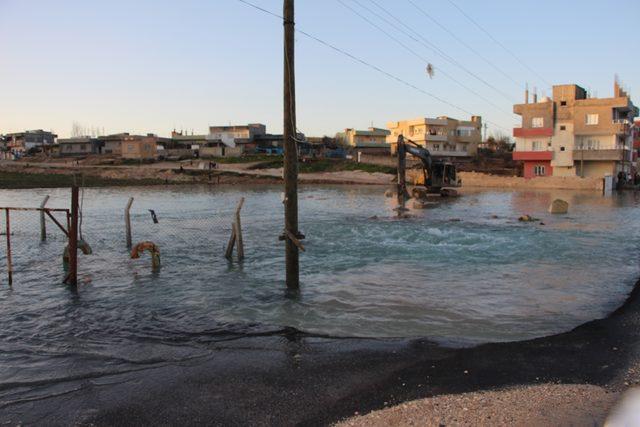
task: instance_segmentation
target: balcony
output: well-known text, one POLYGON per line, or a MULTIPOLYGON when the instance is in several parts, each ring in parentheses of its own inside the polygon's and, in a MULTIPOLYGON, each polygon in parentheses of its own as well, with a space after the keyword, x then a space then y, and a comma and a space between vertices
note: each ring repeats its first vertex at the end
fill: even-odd
POLYGON ((430 151, 430 153, 434 158, 443 157, 467 157, 470 155, 468 151, 452 151, 448 150, 446 151, 430 151))
POLYGON ((616 119, 618 120, 613 120, 613 125, 614 133, 619 134, 625 135, 630 133, 631 128, 631 124, 629 120, 623 119, 616 119))
POLYGON ((424 135, 426 141, 431 142, 445 142, 449 139, 447 134, 430 134, 428 133, 424 135))
POLYGON ((553 158, 553 151, 513 151, 513 160, 528 161, 551 161, 553 158))
POLYGON ((574 161, 623 161, 630 161, 631 157, 630 150, 620 145, 616 146, 611 146, 592 148, 586 147, 583 149, 578 148, 573 150, 573 157, 574 161))
POLYGON ((522 138, 535 137, 553 137, 553 128, 514 128, 513 132, 513 136, 522 138))

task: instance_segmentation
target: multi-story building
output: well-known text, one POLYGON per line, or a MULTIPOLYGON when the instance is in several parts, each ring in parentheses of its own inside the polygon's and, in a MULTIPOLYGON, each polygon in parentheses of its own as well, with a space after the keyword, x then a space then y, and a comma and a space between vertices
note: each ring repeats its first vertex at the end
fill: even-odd
POLYGON ((348 128, 336 135, 336 140, 340 143, 348 146, 357 148, 372 147, 388 147, 386 139, 390 134, 389 130, 372 127, 370 127, 366 130, 360 130, 348 128))
POLYGON ((49 151, 53 146, 56 141, 57 135, 53 133, 39 129, 15 133, 5 134, 6 146, 9 151, 16 156, 20 156, 32 149, 40 149, 44 151, 49 151))
POLYGON ((529 104, 529 93, 525 94, 525 104, 514 105, 514 112, 522 117, 522 127, 513 129, 516 142, 513 158, 524 162, 524 178, 544 176, 604 177, 608 175, 615 179, 620 172, 631 173, 632 143, 631 125, 638 112, 627 93, 615 81, 613 98, 591 98, 583 88, 574 84, 553 86, 553 98, 545 97, 539 100, 534 94, 533 102, 529 104))
POLYGON ((475 156, 477 152, 477 148, 482 138, 482 118, 478 116, 472 116, 470 121, 464 121, 442 116, 437 118, 425 118, 387 123, 387 127, 390 131, 387 141, 391 146, 391 152, 395 153, 397 146, 397 140, 400 135, 428 149, 433 157, 446 158, 459 158, 475 156))
POLYGON ((636 120, 633 125, 632 129, 633 141, 633 155, 634 165, 636 169, 635 172, 637 173, 640 169, 638 162, 640 158, 640 120, 636 120))

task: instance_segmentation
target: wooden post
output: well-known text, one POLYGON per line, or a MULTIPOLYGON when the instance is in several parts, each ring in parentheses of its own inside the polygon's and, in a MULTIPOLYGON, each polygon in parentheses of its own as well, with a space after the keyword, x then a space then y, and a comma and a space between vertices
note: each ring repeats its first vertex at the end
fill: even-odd
POLYGON ((40 212, 40 220, 41 240, 42 242, 46 241, 46 229, 45 214, 44 209, 50 197, 49 195, 46 195, 42 202, 40 206, 41 211, 40 212))
POLYGON ((132 234, 130 216, 130 210, 134 199, 135 198, 131 197, 128 202, 125 209, 125 219, 126 237, 126 241, 127 249, 132 249, 132 234))
POLYGON ((7 256, 8 280, 9 286, 12 286, 13 269, 12 264, 11 241, 10 217, 9 209, 5 209, 6 225, 6 234, 7 256))
POLYGON ((397 191, 398 214, 400 217, 405 209, 406 179, 406 157, 405 144, 403 135, 398 135, 397 148, 398 164, 397 191))
POLYGON ((71 226, 69 232, 69 273, 67 281, 67 284, 74 287, 77 286, 77 278, 78 264, 77 260, 78 240, 78 223, 79 191, 78 187, 74 185, 72 188, 71 211, 71 226))
MULTIPOLYGON (((283 132, 284 146, 285 228, 285 236, 289 233, 299 236, 298 223, 298 196, 297 192, 298 176, 298 156, 296 144, 297 133, 296 124, 295 79, 295 23, 294 0, 284 0, 284 123, 283 132)), ((286 285, 289 290, 299 290, 299 256, 298 247, 287 237, 285 243, 286 279, 286 285)))
POLYGON ((238 260, 241 261, 244 259, 244 249, 242 232, 241 223, 240 212, 245 200, 243 196, 240 201, 236 210, 235 217, 235 231, 237 246, 237 250, 238 260))

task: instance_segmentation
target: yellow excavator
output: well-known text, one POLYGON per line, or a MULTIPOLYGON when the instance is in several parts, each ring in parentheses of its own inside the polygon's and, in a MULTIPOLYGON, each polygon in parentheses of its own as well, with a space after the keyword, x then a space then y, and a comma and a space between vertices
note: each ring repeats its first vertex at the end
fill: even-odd
POLYGON ((456 167, 450 162, 433 159, 430 153, 427 149, 408 139, 406 140, 401 134, 398 139, 397 147, 398 169, 398 200, 403 199, 402 205, 404 204, 404 200, 409 197, 406 184, 406 158, 408 153, 421 160, 422 180, 417 180, 416 185, 412 192, 414 196, 417 194, 439 194, 442 196, 448 196, 456 193, 451 188, 456 188, 461 186, 461 181, 458 179, 456 167))

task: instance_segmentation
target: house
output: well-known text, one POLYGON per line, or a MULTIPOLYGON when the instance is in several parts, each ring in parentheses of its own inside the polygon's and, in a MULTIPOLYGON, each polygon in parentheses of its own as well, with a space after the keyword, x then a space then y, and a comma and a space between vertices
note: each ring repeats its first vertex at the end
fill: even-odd
POLYGON ((59 155, 63 157, 74 156, 84 156, 92 154, 102 154, 104 142, 97 138, 87 137, 74 137, 76 138, 60 139, 58 141, 59 151, 59 155))
POLYGON ((125 159, 134 159, 143 160, 156 159, 158 152, 157 148, 158 140, 158 136, 151 134, 145 136, 133 135, 125 136, 122 142, 122 157, 125 159))
POLYGON ((371 127, 366 130, 359 130, 348 128, 336 135, 336 140, 341 144, 351 147, 360 152, 368 152, 366 153, 377 152, 388 153, 390 150, 390 146, 387 142, 387 138, 390 134, 389 130, 371 127))
POLYGON ((118 156, 122 155, 122 144, 125 138, 129 136, 129 133, 121 133, 104 136, 99 136, 98 140, 102 142, 103 146, 103 154, 109 154, 118 156))
POLYGON ((533 95, 533 102, 529 104, 529 93, 525 92, 525 103, 514 105, 514 112, 522 117, 522 126, 514 129, 513 134, 516 140, 516 145, 512 159, 524 162, 524 178, 531 178, 539 176, 588 177, 599 177, 611 176, 614 180, 620 172, 631 173, 633 138, 631 129, 634 117, 638 116, 638 109, 615 79, 613 98, 595 98, 588 96, 587 91, 578 85, 572 84, 553 86, 553 98, 544 97, 538 101, 537 95, 533 95))
POLYGON ((202 147, 206 147, 208 143, 207 139, 207 135, 202 134, 200 135, 189 135, 185 133, 181 132, 177 132, 174 130, 171 135, 171 139, 172 143, 170 148, 179 149, 199 150, 202 147))
POLYGON ((388 123, 387 126, 391 133, 387 139, 391 147, 391 152, 395 153, 397 146, 397 139, 401 135, 430 151, 433 157, 451 160, 472 157, 476 155, 478 146, 481 141, 482 117, 473 115, 469 121, 464 121, 444 116, 436 118, 422 118, 388 123))
POLYGON ((31 150, 37 150, 45 152, 49 152, 55 143, 56 141, 57 135, 53 133, 39 129, 40 130, 30 130, 16 133, 12 133, 5 135, 5 141, 7 149, 15 156, 19 157, 27 153, 31 150))
POLYGON ((225 126, 210 126, 207 140, 212 146, 217 146, 224 155, 229 156, 240 155, 246 153, 254 152, 257 146, 257 139, 262 136, 266 135, 266 126, 262 124, 249 124, 247 125, 225 126))

